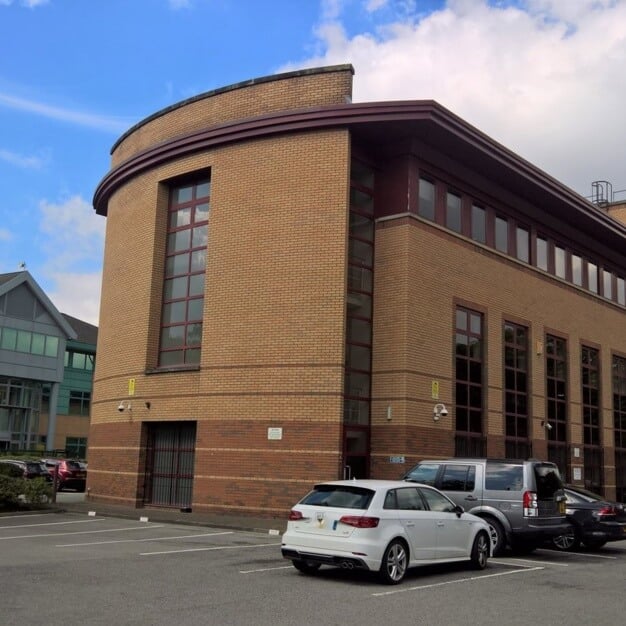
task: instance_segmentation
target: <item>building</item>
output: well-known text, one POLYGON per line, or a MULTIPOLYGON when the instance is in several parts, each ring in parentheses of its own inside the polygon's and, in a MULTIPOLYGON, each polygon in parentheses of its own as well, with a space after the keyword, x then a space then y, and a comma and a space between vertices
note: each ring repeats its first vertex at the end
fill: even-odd
POLYGON ((59 312, 27 270, 13 273, 0 274, 0 450, 63 450, 69 455, 85 458, 89 424, 90 401, 97 336, 97 327, 59 312))
POLYGON ((205 93, 158 112, 131 128, 113 145, 111 167, 94 194, 94 209, 107 220, 101 311, 90 438, 90 493, 95 501, 261 515, 282 515, 315 481, 348 477, 398 478, 419 458, 450 455, 531 456, 556 460, 567 479, 622 498, 626 497, 626 228, 618 213, 583 198, 433 101, 351 103, 352 66, 333 66, 261 78, 205 93))

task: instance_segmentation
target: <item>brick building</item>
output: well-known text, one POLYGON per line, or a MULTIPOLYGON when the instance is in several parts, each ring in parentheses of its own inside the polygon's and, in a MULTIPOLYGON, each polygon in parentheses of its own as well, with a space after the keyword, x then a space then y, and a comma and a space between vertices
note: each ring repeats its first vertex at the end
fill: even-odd
POLYGON ((587 201, 433 101, 351 103, 352 66, 334 66, 270 76, 205 93, 158 112, 130 129, 113 147, 111 169, 95 191, 94 210, 107 218, 102 298, 89 446, 89 488, 93 500, 259 515, 283 515, 314 481, 347 477, 397 478, 419 458, 446 455, 531 456, 556 460, 569 480, 624 498, 626 494, 626 234, 623 209, 587 201))

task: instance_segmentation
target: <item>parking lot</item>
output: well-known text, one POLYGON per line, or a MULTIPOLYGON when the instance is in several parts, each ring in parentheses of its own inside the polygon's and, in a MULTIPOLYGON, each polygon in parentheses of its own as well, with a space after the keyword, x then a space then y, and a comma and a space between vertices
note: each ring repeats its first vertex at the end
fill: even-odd
POLYGON ((413 569, 401 586, 383 586, 371 574, 324 568, 314 577, 303 576, 280 557, 280 537, 272 534, 115 518, 67 512, 0 516, 0 582, 2 590, 2 624, 179 624, 373 624, 465 624, 479 620, 482 625, 503 624, 622 623, 624 611, 623 582, 626 577, 626 541, 611 544, 597 552, 561 553, 543 549, 521 559, 511 556, 491 560, 487 569, 477 573, 460 564, 413 569))

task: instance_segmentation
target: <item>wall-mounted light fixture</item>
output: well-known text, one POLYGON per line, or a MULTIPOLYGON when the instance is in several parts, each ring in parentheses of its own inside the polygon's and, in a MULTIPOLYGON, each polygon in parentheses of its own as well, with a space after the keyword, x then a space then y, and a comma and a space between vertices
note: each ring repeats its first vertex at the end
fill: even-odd
POLYGON ((386 409, 386 419, 389 421, 391 421, 392 417, 392 406, 390 405, 388 405, 386 409))
POLYGON ((146 409, 150 409, 151 408, 151 404, 150 401, 147 401, 143 404, 145 404, 146 409))
POLYGON ((131 401, 124 403, 124 401, 121 401, 118 406, 117 409, 120 413, 125 411, 126 410, 130 412, 132 412, 132 406, 130 402, 131 401))
POLYGON ((544 420, 541 421, 541 426, 547 430, 548 431, 552 430, 553 426, 548 422, 544 420))
POLYGON ((433 419, 436 423, 441 417, 445 417, 448 415, 448 411, 444 404, 439 403, 434 406, 433 411, 433 419))

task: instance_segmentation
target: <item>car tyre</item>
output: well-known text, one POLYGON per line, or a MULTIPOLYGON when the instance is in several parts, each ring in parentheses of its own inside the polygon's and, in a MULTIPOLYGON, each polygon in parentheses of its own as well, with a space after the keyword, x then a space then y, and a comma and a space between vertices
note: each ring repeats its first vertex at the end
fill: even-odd
POLYGON ((474 540, 471 555, 471 561, 473 569, 482 570, 486 568, 489 556, 490 540, 486 532, 479 532, 474 540))
POLYGON ((560 551, 570 551, 579 547, 580 543, 575 530, 572 526, 567 532, 552 538, 552 547, 560 551))
POLYGON ((486 517, 485 520, 489 527, 489 532, 492 549, 492 556, 500 556, 504 551, 506 540, 504 528, 500 522, 494 518, 486 517))
POLYGON ((379 572, 382 582, 392 585, 400 583, 404 578, 408 567, 409 559, 408 546, 401 540, 395 539, 386 547, 379 572))
POLYGON ((293 560, 292 562, 294 567, 300 572, 309 575, 316 573, 320 568, 322 564, 303 560, 293 560))

